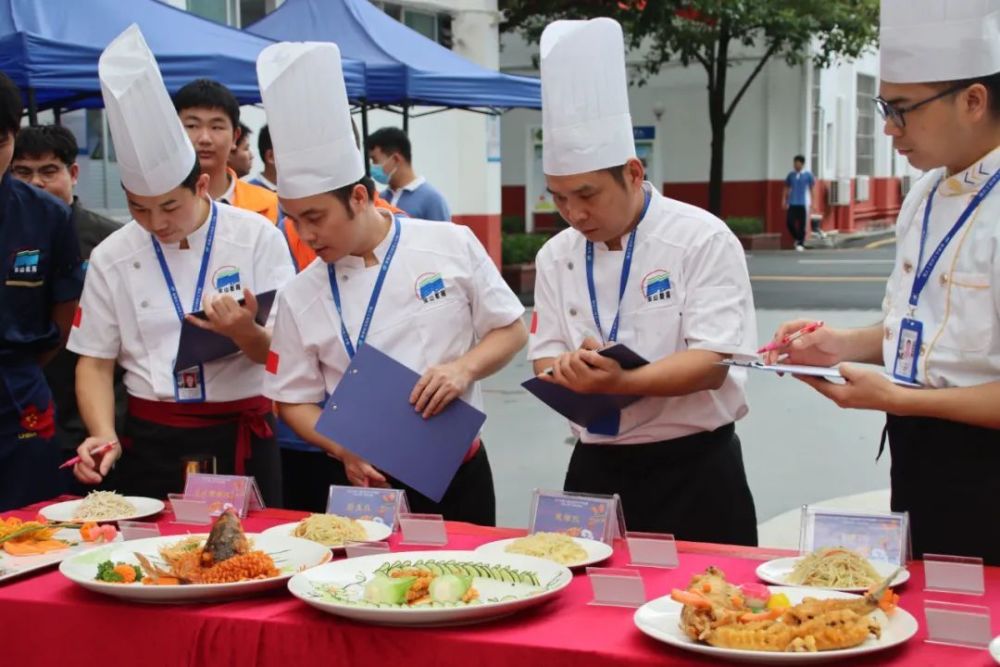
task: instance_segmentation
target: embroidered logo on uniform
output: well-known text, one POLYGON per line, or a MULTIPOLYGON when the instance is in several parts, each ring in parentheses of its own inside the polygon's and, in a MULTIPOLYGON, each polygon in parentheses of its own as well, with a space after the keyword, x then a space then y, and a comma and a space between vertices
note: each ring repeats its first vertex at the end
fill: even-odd
POLYGON ((266 361, 265 368, 266 372, 276 376, 279 364, 279 355, 272 350, 269 350, 266 361))
POLYGON ((7 286, 36 287, 43 285, 41 270, 41 251, 37 249, 28 249, 16 252, 13 256, 6 282, 7 286))
POLYGON ((445 284, 440 273, 425 273, 418 277, 416 284, 416 294, 419 299, 426 303, 444 298, 446 294, 445 284))
POLYGON ((237 267, 225 266, 216 271, 213 277, 213 281, 216 291, 222 294, 238 293, 242 291, 239 270, 237 267))
POLYGON ((659 269, 646 275, 641 282, 641 287, 643 295, 647 302, 651 302, 667 300, 671 298, 671 284, 669 272, 659 269))

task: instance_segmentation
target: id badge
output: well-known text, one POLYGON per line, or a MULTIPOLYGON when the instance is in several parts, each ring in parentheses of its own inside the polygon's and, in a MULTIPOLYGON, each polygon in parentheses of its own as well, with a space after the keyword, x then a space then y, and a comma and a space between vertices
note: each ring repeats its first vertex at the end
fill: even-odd
POLYGON ((904 318, 901 322, 893 373, 895 379, 911 383, 916 383, 919 356, 922 342, 922 322, 909 318, 904 318))
POLYGON ((200 363, 199 365, 178 371, 175 377, 175 400, 179 403, 200 402, 204 402, 206 398, 203 367, 200 363))

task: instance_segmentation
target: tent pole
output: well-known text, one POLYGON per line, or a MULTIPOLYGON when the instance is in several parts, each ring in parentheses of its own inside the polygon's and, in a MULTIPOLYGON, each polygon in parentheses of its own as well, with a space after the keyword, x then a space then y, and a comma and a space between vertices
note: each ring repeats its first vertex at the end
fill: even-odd
POLYGON ((368 152, 367 147, 369 134, 368 113, 368 106, 366 102, 362 100, 361 105, 362 133, 362 143, 361 150, 364 157, 365 171, 365 177, 370 176, 370 162, 368 158, 368 152))
POLYGON ((55 107, 53 110, 54 125, 61 125, 61 119, 62 111, 59 107, 55 107))
POLYGON ((403 128, 404 133, 408 135, 409 131, 409 105, 404 103, 402 116, 403 128))
POLYGON ((38 111, 35 90, 32 86, 27 89, 29 125, 32 126, 38 126, 38 111))

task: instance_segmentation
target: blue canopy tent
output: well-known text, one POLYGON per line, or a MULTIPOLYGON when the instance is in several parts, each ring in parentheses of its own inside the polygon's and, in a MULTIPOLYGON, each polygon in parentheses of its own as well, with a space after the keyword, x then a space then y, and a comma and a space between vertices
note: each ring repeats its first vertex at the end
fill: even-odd
MULTIPOLYGON (((401 105, 406 129, 410 105, 420 105, 495 111, 502 108, 541 108, 540 81, 535 78, 507 75, 477 65, 400 23, 366 0, 288 0, 278 9, 245 29, 249 32, 275 40, 330 41, 337 43, 344 57, 364 62, 366 95, 363 111, 370 105, 393 109, 387 105, 401 105)), ((363 125, 367 125, 366 114, 362 114, 363 125)))
MULTIPOLYGON (((229 87, 242 104, 260 101, 256 72, 256 56, 272 41, 221 25, 154 0, 0 0, 0 67, 26 94, 32 125, 38 109, 65 109, 102 106, 97 67, 100 54, 109 42, 133 22, 139 25, 158 61, 168 90, 172 93, 194 79, 205 77, 217 80, 229 87)), ((343 66, 349 97, 362 100, 365 96, 364 64, 346 59, 343 66)))

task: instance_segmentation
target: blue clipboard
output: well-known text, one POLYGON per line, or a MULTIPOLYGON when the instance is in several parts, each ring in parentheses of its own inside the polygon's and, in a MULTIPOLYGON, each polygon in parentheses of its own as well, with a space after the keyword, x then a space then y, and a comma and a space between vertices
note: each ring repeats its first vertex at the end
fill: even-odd
MULTIPOLYGON (((222 358, 239 352, 239 347, 228 337, 202 329, 185 321, 182 324, 180 339, 174 368, 175 372, 222 358)), ((277 290, 271 290, 256 295, 258 310, 255 320, 260 326, 265 326, 274 303, 277 290)), ((203 311, 198 311, 191 314, 201 319, 208 319, 203 311)), ((244 299, 239 299, 240 306, 244 304, 244 299)))
MULTIPOLYGON (((610 414, 619 411, 640 400, 641 396, 609 394, 582 394, 561 386, 535 377, 523 382, 522 386, 551 408, 574 423, 587 427, 610 414)), ((648 364, 648 361, 623 344, 617 343, 609 347, 599 350, 599 354, 616 360, 624 369, 629 370, 648 364)))
POLYGON ((326 404, 315 427, 318 432, 436 502, 440 501, 486 419, 485 414, 460 399, 453 401, 440 414, 425 420, 409 402, 411 391, 422 376, 367 343, 360 348, 326 404))

